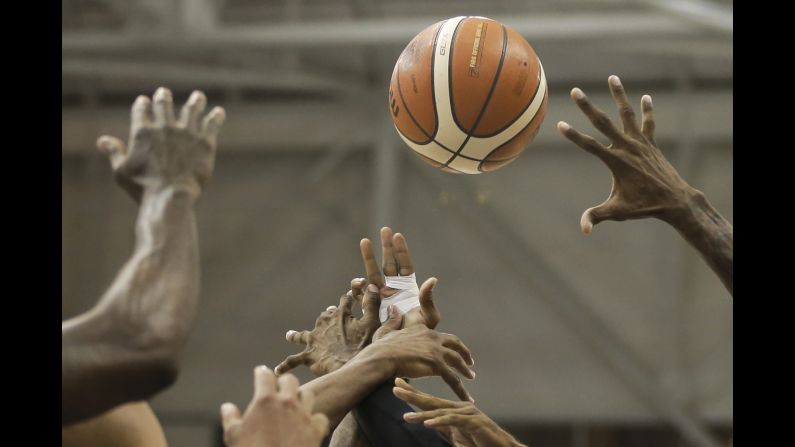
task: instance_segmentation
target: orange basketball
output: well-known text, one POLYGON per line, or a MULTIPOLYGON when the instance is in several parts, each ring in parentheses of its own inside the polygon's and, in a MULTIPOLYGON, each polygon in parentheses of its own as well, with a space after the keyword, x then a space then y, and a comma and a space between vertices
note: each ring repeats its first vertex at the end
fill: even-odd
POLYGON ((542 66, 533 48, 523 37, 505 25, 484 17, 462 16, 435 23, 415 36, 400 55, 394 68, 390 85, 388 101, 391 115, 399 135, 424 161, 447 172, 474 174, 495 170, 515 160, 535 137, 545 116, 547 104, 547 86, 542 66))

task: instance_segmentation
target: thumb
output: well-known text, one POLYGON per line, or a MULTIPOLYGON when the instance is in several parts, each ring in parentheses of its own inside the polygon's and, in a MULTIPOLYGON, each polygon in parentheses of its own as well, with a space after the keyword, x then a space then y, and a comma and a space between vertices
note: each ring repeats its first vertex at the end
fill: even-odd
POLYGON ((440 314, 433 300, 433 289, 438 280, 434 277, 432 277, 425 281, 420 288, 419 295, 419 300, 422 313, 424 317, 426 326, 431 329, 434 329, 438 324, 440 320, 440 314))
POLYGON ((583 213, 580 222, 581 229, 584 235, 588 235, 592 232, 593 226, 604 220, 615 219, 615 205, 611 198, 597 206, 589 208, 583 213))
POLYGON ((228 402, 221 405, 221 414, 223 427, 225 431, 233 428, 235 425, 240 423, 241 416, 240 411, 234 404, 228 402))
POLYGON ((108 135, 104 135, 99 137, 96 143, 98 149, 109 157, 111 165, 114 170, 124 161, 126 154, 126 146, 124 142, 118 138, 108 135))

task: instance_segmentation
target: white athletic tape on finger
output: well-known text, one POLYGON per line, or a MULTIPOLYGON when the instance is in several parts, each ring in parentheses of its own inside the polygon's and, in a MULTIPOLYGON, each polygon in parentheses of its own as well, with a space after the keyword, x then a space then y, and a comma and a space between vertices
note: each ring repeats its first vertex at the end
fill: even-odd
POLYGON ((414 273, 407 276, 385 276, 385 285, 388 287, 399 290, 399 291, 390 297, 382 299, 379 312, 379 316, 382 323, 388 319, 388 306, 395 305, 402 314, 420 306, 419 297, 419 288, 417 284, 416 277, 414 273))

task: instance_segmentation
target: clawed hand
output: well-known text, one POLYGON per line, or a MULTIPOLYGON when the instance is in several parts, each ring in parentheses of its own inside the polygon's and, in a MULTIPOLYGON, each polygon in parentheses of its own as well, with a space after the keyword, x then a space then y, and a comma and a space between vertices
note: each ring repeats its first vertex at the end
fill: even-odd
POLYGON ((174 115, 172 94, 168 89, 160 87, 155 93, 152 100, 145 96, 138 96, 132 107, 129 146, 116 137, 105 135, 96 140, 98 149, 107 154, 118 183, 139 203, 144 190, 156 190, 171 186, 187 187, 198 195, 212 174, 213 170, 218 133, 225 119, 225 111, 220 107, 215 107, 201 120, 207 101, 203 92, 194 91, 183 108, 179 120, 174 115))
POLYGON ((628 219, 655 217, 665 220, 669 219, 686 206, 690 198, 697 192, 684 181, 658 148, 654 136, 655 127, 651 97, 645 94, 641 101, 642 119, 640 127, 618 76, 610 76, 609 86, 623 123, 623 132, 616 129, 607 114, 592 104, 579 87, 571 90, 571 97, 598 130, 612 142, 609 146, 604 146, 592 137, 579 132, 563 121, 558 123, 558 129, 565 137, 583 149, 599 158, 606 164, 613 174, 611 193, 605 202, 584 212, 581 219, 581 230, 588 235, 595 225, 604 220, 622 221, 628 219))

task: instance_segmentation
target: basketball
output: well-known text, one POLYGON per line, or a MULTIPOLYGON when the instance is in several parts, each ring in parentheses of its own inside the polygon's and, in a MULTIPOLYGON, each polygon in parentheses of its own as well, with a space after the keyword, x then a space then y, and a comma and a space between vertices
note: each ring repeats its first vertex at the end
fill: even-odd
POLYGON ((460 16, 433 24, 414 37, 399 56, 392 74, 388 97, 389 110, 398 134, 421 159, 445 172, 475 174, 496 170, 517 159, 537 134, 545 115, 547 104, 547 85, 541 62, 530 44, 519 34, 507 26, 488 18, 460 16))

